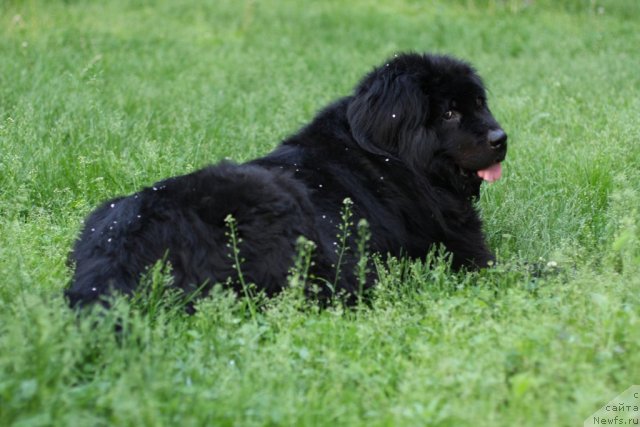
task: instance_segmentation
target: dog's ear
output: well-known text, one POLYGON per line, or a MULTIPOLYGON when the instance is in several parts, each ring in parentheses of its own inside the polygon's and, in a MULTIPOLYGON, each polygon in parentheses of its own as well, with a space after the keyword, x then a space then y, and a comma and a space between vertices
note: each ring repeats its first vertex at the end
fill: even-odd
POLYGON ((371 74, 357 89, 348 107, 347 116, 354 139, 362 149, 375 154, 396 157, 401 157, 408 152, 413 151, 425 141, 428 137, 425 125, 428 114, 428 98, 411 75, 391 73, 386 70, 379 70, 371 74))

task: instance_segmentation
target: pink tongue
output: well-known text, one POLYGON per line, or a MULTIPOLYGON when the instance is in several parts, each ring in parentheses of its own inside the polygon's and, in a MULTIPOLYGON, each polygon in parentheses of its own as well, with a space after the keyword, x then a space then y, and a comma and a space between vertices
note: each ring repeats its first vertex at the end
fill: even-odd
POLYGON ((501 178, 502 170, 501 163, 497 163, 486 169, 480 170, 477 173, 479 177, 486 181, 491 183, 496 181, 501 178))

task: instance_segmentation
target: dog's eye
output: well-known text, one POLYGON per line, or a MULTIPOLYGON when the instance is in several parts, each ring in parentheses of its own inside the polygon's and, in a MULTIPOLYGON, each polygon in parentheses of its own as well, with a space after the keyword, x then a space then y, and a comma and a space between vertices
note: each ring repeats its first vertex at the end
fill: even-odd
POLYGON ((446 120, 450 120, 454 118, 455 116, 455 114, 453 110, 447 110, 443 115, 443 119, 446 120))
POLYGON ((477 107, 483 107, 485 105, 485 101, 483 97, 477 97, 476 99, 476 103, 477 107))

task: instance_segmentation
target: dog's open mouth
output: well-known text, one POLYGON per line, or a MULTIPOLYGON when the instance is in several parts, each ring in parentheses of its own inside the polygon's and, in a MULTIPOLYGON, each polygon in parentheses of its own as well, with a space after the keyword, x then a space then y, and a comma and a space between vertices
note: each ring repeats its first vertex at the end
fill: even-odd
POLYGON ((501 163, 495 163, 488 168, 477 171, 477 175, 484 180, 490 183, 492 183, 500 179, 502 174, 502 168, 501 163))
POLYGON ((487 168, 474 171, 468 170, 460 167, 460 174, 466 177, 475 176, 487 182, 492 183, 500 179, 502 174, 502 166, 499 162, 492 165, 487 168))

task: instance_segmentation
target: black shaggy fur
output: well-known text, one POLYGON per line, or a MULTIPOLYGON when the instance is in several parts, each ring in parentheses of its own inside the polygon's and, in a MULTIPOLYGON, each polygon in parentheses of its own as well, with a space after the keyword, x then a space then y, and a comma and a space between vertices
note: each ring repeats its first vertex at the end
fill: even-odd
MULTIPOLYGON (((72 306, 94 303, 116 290, 130 295, 147 267, 166 256, 172 267, 174 285, 188 293, 202 285, 238 281, 229 253, 226 218, 230 213, 237 222, 244 279, 271 295, 284 287, 293 261, 299 235, 315 242, 313 276, 333 284, 338 260, 335 243, 344 198, 352 199, 354 217, 367 219, 371 231, 370 250, 386 255, 422 258, 434 245, 443 244, 452 255, 453 268, 486 266, 493 257, 487 247, 473 200, 478 196, 482 179, 475 173, 505 159, 506 136, 486 106, 486 96, 480 78, 468 64, 446 56, 402 54, 370 72, 350 95, 337 101, 320 112, 313 121, 266 156, 241 165, 225 162, 182 176, 170 178, 131 195, 107 201, 90 215, 70 257, 75 264, 74 280, 65 293, 72 306)), ((349 251, 336 289, 320 288, 326 296, 338 289, 351 295, 358 291, 352 271, 354 251, 349 251)))

